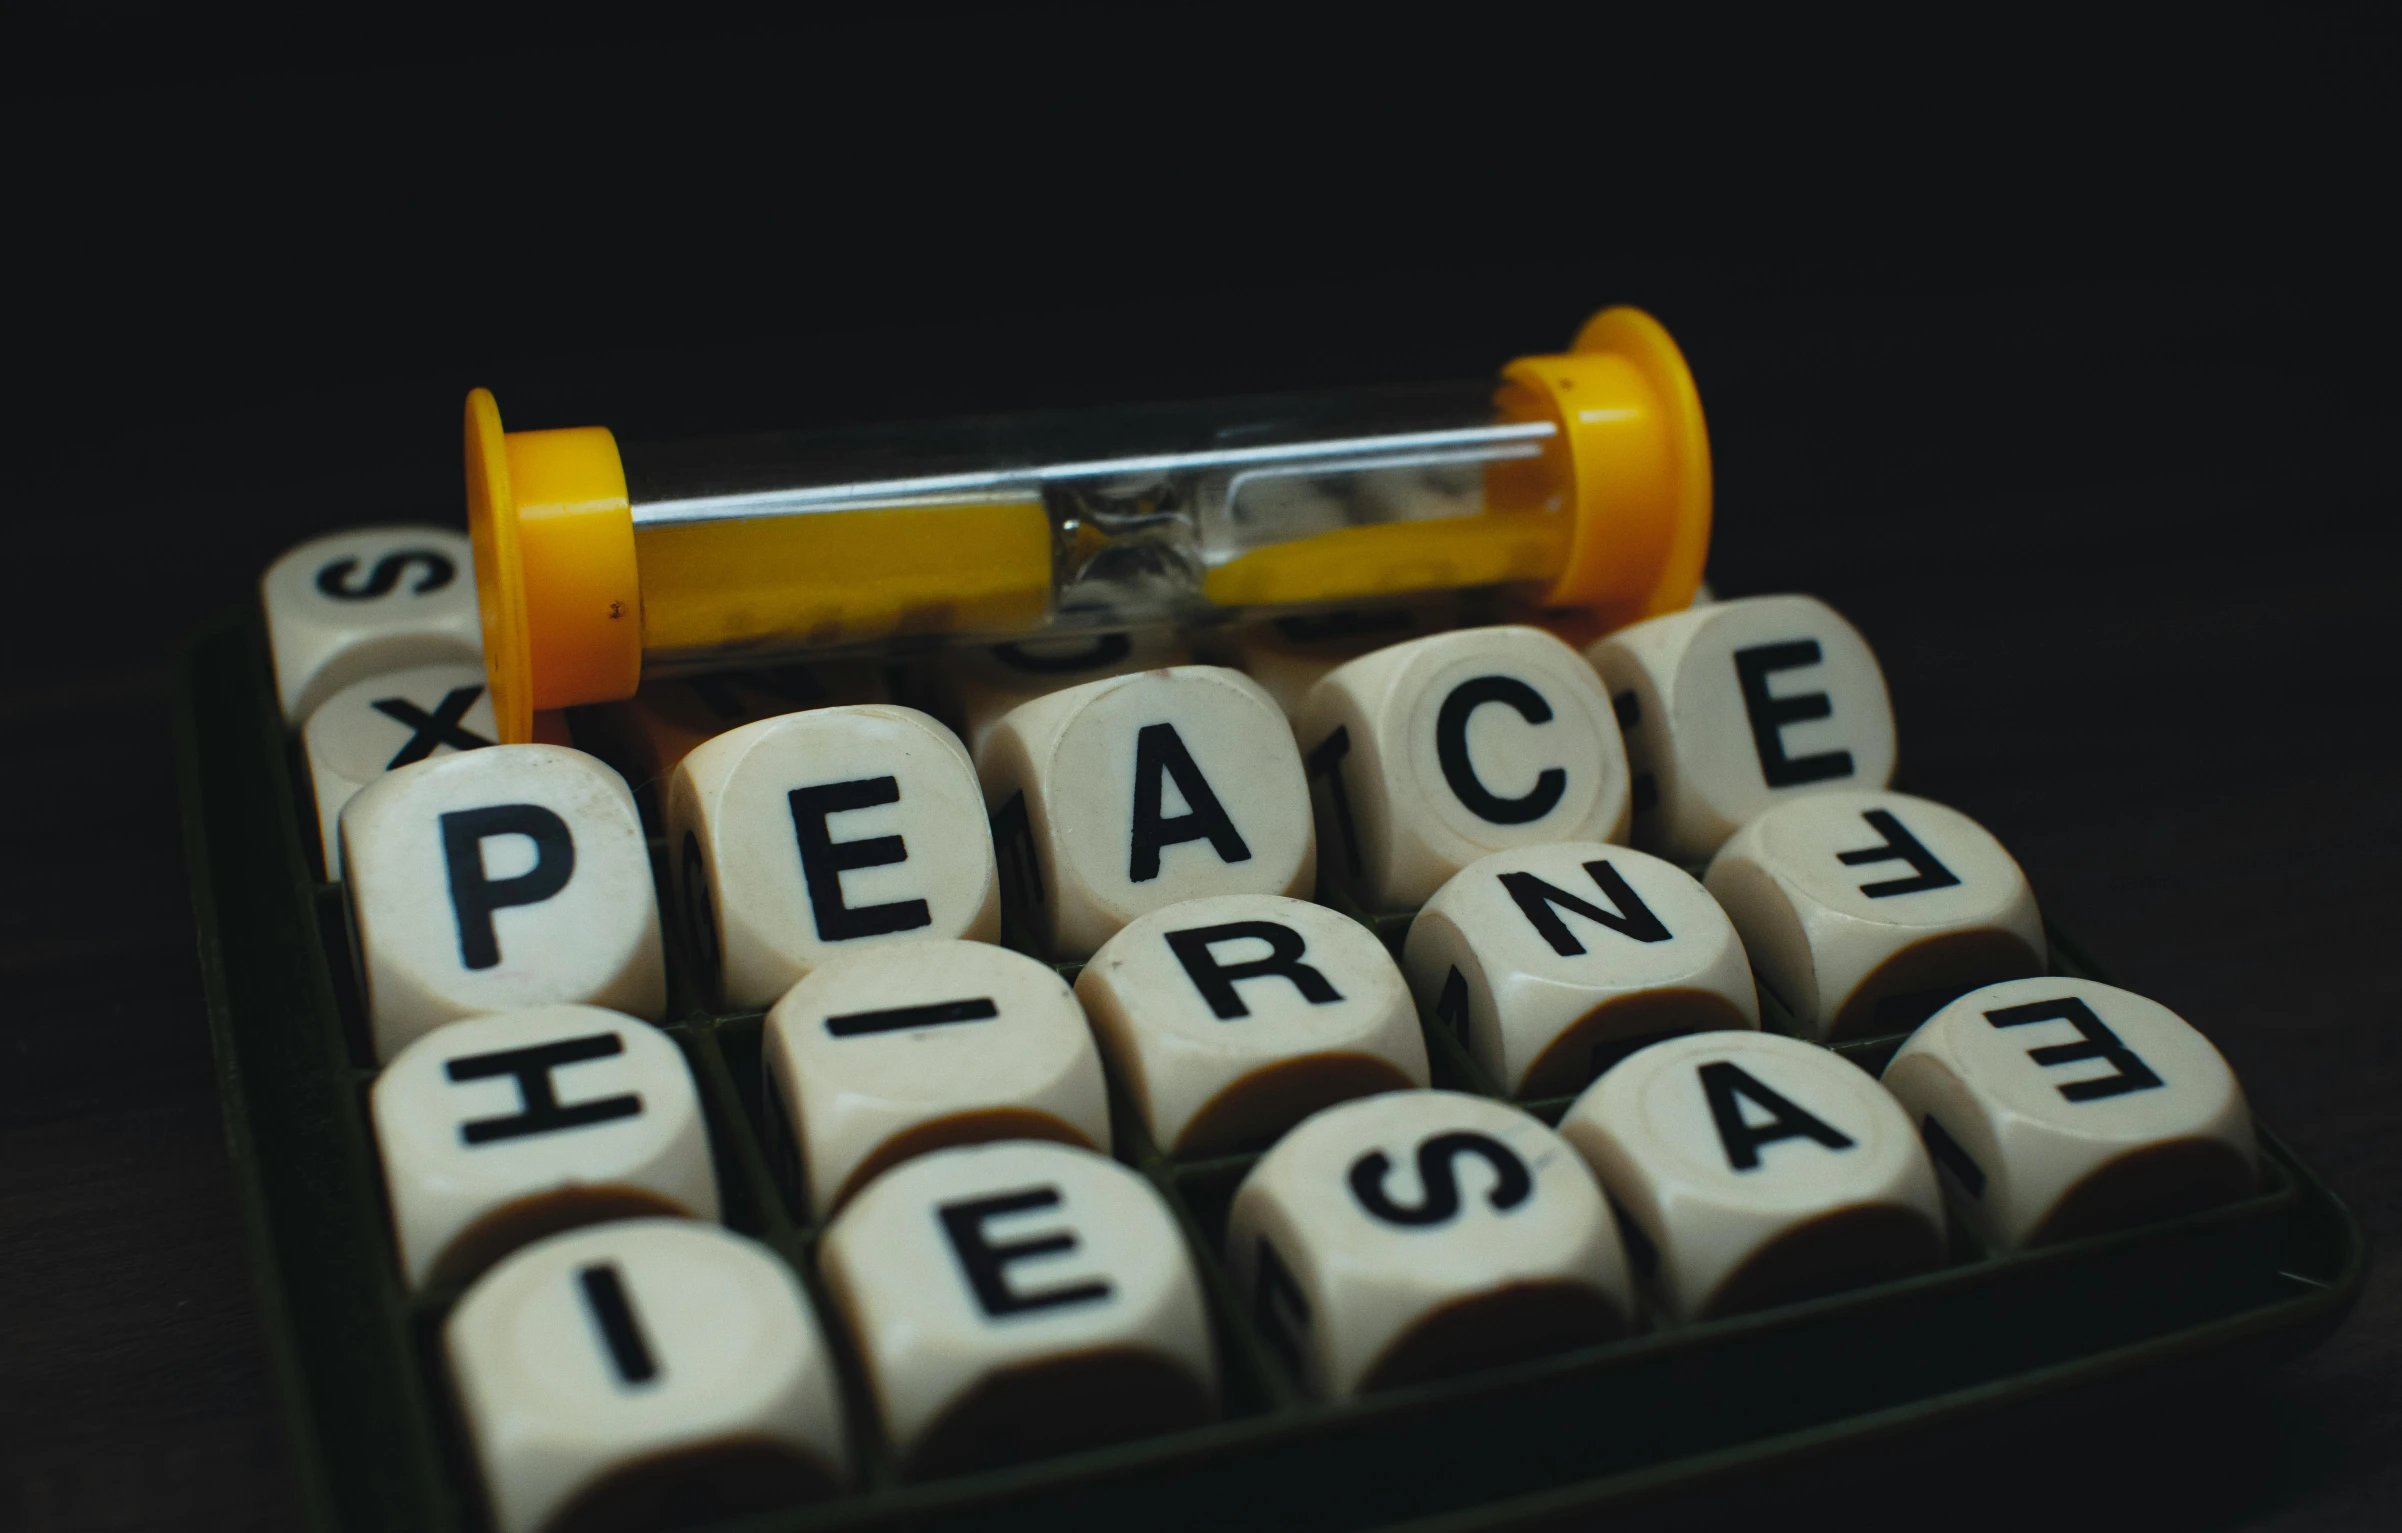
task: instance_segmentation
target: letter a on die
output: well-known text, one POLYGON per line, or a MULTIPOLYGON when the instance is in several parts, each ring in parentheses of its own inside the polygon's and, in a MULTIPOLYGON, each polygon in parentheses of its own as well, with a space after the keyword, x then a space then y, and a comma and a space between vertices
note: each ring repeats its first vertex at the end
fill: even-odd
POLYGON ((667 829, 686 929, 707 990, 725 1007, 766 1007, 818 966, 835 957, 901 943, 999 937, 999 895, 992 845, 973 768, 958 739, 929 715, 894 705, 860 704, 788 713, 737 727, 694 748, 675 769, 667 791, 667 829))
POLYGON ((1283 715, 1259 685, 1231 669, 1178 666, 1079 685, 1024 704, 999 721, 978 756, 984 792, 1003 866, 1004 898, 1033 941, 1058 960, 1083 959, 1138 915, 1194 897, 1243 893, 1306 896, 1313 889, 1316 860, 1309 801, 1298 751, 1283 715))
POLYGON ((1312 688, 1295 725, 1307 756, 1325 871, 1365 910, 1397 910, 1418 906, 1461 867, 1496 850, 1551 842, 1624 840, 1629 822, 1629 781, 1619 729, 1592 669, 1561 641, 1533 627, 1490 627, 1436 634, 1375 651, 1336 668, 1312 688))
POLYGON ((387 773, 358 792, 341 811, 339 831, 371 1033, 379 1060, 389 1060, 416 1037, 453 1018, 555 1003, 585 1003, 656 1021, 665 1009, 665 982, 656 896, 638 812, 624 780, 597 759, 570 748, 546 745, 501 745, 422 761, 387 773))
POLYGON ((1892 712, 1881 670, 1866 642, 1840 614, 1812 597, 1785 594, 1717 603, 1647 620, 1609 635, 1584 652, 1611 695, 1633 774, 1633 844, 1681 863, 1702 862, 1748 819, 1788 797, 1840 789, 1882 789, 1891 779, 1896 757, 1892 712))

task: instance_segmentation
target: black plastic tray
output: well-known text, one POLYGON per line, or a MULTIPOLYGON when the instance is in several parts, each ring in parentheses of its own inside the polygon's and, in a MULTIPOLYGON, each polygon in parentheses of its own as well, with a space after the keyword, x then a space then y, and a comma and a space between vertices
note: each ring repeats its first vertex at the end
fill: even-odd
MULTIPOLYGON (((927 1484, 896 1484, 837 1326, 864 1488, 840 1500, 749 1519, 756 1528, 969 1528, 1003 1518, 1069 1528, 1218 1529, 1256 1519, 1325 1528, 1527 1526, 1704 1491, 1715 1481, 2044 1403, 2264 1365, 2308 1348, 2337 1325, 2365 1276, 2366 1242, 2351 1215, 2265 1127, 2263 1189, 2245 1201, 2139 1229, 2006 1256, 1961 1243, 1948 1267, 1919 1277, 1340 1404, 1304 1400, 1249 1322, 1216 1251, 1230 1196, 1255 1156, 1171 1163, 1118 1111, 1118 1152, 1169 1196, 1198 1254, 1227 1377, 1227 1419, 1204 1429, 927 1484)), ((439 1364, 438 1330, 456 1291, 409 1295, 395 1259, 365 1102, 374 1067, 357 1010, 340 894, 312 875, 312 816, 296 795, 290 741, 274 702, 259 615, 242 610, 196 632, 178 657, 174 706, 187 853, 226 1122, 267 1333, 310 1520, 327 1530, 482 1530, 487 1522, 439 1364)), ((780 1251, 816 1293, 815 1225, 797 1218, 775 1166, 758 1052, 759 1013, 710 1016, 673 983, 671 1034, 691 1060, 711 1123, 726 1223, 780 1251)), ((1447 1030, 1426 1028, 1437 1085, 1493 1093, 1447 1030)), ((1901 1041, 1846 1044, 1837 1051, 1874 1071, 1901 1041)), ((2101 977, 2073 943, 2053 933, 2056 968, 2101 977)), ((1555 1122, 1567 1100, 1525 1104, 1555 1122)), ((1406 922, 1371 922, 1392 943, 1406 922)))

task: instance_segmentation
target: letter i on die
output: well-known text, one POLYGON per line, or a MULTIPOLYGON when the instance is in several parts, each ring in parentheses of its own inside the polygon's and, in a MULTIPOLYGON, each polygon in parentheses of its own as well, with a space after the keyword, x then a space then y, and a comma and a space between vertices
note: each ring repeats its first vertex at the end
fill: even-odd
POLYGON ((832 957, 913 942, 998 938, 999 894, 992 844, 973 767, 957 738, 928 714, 895 705, 861 704, 788 713, 740 726, 697 746, 678 764, 668 784, 666 823, 684 929, 706 989, 722 1007, 765 1007, 832 957))
POLYGON ((1795 1039, 1762 1033, 1716 1032, 1664 1041, 1636 1052, 1609 1070, 1570 1109, 1559 1130, 1591 1164, 1616 1206, 1651 1294, 1670 1316, 1689 1321, 1762 1308, 1915 1273, 1938 1265, 1945 1249, 1944 1209, 1932 1168, 1902 1107, 1872 1077, 1829 1050, 1795 1039))
POLYGON ((2258 1185, 2258 1154, 2246 1096, 2222 1056, 2198 1030, 2156 1001, 2097 981, 2040 975, 1988 986, 1958 997, 1920 1027, 1886 1067, 1883 1082, 1917 1122, 1955 1210, 1986 1240, 2005 1249, 2047 1244, 2192 1211, 2241 1197, 2258 1185))
POLYGON ((383 1061, 435 1026, 462 1017, 556 1003, 585 1003, 656 1021, 665 1009, 665 971, 650 860, 631 791, 615 771, 583 752, 552 745, 502 745, 429 759, 388 772, 356 793, 339 816, 341 855, 374 1049, 383 1061))
POLYGON ((1130 920, 1182 900, 1222 894, 1308 895, 1313 888, 1316 862, 1308 793, 1293 737, 1281 711, 1255 682, 1230 669, 1180 665, 1076 686, 1023 704, 999 721, 977 757, 1003 873, 1004 900, 1033 943, 1057 960, 1084 960, 1130 920))
POLYGON ((636 1219, 555 1236, 519 1251, 471 1287, 443 1326, 444 1355, 497 1533, 678 1526, 827 1498, 851 1480, 838 1377, 813 1307, 790 1267, 759 1243, 694 1221, 636 1219))
POLYGON ((1403 950, 1403 965, 1423 1012, 1453 1035, 1502 1090, 1521 1099, 1565 1095, 1581 1089, 1616 1058, 1663 1035, 1759 1026, 1758 1001, 1743 947, 1729 918, 1689 874, 1660 858, 1595 841, 1499 852, 1469 865, 1442 887, 1413 920, 1403 950))
POLYGON ((1598 641, 1584 652, 1611 696, 1633 775, 1633 843, 1679 863, 1701 863, 1752 816, 1794 796, 1840 789, 1881 789, 1889 783, 1897 757, 1892 712, 1882 673, 1867 643, 1843 616, 1812 597, 1780 595, 1721 602, 1645 620, 1598 641))
POLYGON ((2023 872, 1997 840, 1968 816, 1928 800, 1887 792, 1831 792, 1783 802, 1747 823, 1713 858, 1704 882, 1743 936, 1757 979, 1812 1036, 1829 1040, 1906 1032, 1955 995, 1982 985, 2043 972, 2047 945, 2040 917, 2023 872))
POLYGON ((1294 726, 1305 750, 1319 833, 1322 873, 1364 910, 1403 910, 1420 904, 1462 867, 1496 850, 1564 841, 1623 841, 1629 825, 1630 785, 1619 728, 1591 668, 1560 640, 1534 627, 1464 629, 1394 644, 1337 667, 1311 689, 1294 726))

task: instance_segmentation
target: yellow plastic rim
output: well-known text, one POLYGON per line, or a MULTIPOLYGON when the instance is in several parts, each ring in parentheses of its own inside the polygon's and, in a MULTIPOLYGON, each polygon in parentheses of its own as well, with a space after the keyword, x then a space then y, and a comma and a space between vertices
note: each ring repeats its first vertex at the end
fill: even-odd
POLYGON ((1622 307, 1604 310, 1588 322, 1566 354, 1520 358, 1504 369, 1500 406, 1512 416, 1550 419, 1560 428, 1574 525, 1566 557, 1542 603, 1549 608, 1586 608, 1605 631, 1688 604, 1702 576, 1711 529, 1711 478, 1706 430, 1688 366, 1666 330, 1643 311, 1622 307))
POLYGON ((509 471, 505 433, 495 397, 485 388, 471 390, 465 405, 464 444, 469 517, 489 690, 501 743, 529 743, 533 737, 532 677, 519 524, 509 471))

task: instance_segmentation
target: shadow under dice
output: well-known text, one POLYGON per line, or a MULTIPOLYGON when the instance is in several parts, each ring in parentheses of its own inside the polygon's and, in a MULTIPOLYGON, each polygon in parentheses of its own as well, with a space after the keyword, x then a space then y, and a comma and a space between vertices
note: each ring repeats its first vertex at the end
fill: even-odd
POLYGON ((481 666, 453 664, 416 668, 371 678, 339 690, 314 710, 302 731, 303 752, 318 813, 323 864, 328 880, 340 881, 339 811, 360 788, 391 770, 433 757, 493 745, 499 737, 481 666))
POLYGON ((1629 825, 1629 780, 1618 725, 1590 666, 1559 640, 1534 627, 1467 629, 1415 639, 1373 652, 1331 671, 1310 693, 1294 727, 1305 748, 1325 874, 1367 910, 1400 910, 1419 905, 1466 864, 1497 850, 1556 841, 1622 841, 1629 825))
POLYGON ((1217 1415, 1217 1366, 1198 1278, 1173 1216, 1156 1191, 1136 1173, 1105 1157, 1052 1144, 1015 1143, 941 1151, 878 1178, 834 1220, 819 1246, 826 1283, 860 1353, 885 1435, 905 1476, 918 1479, 1191 1427, 1217 1415))
POLYGON ((1259 1327, 1312 1394, 1339 1398, 1448 1376, 1620 1337, 1635 1316, 1632 1287, 1610 1209, 1587 1167, 1558 1135, 1518 1108, 1456 1093, 1415 1090, 1348 1103, 1315 1114, 1272 1148, 1236 1191, 1227 1234, 1228 1260, 1259 1327))
POLYGON ((1619 1211, 1658 1302, 1679 1320, 1710 1318, 1834 1292, 1933 1268, 1944 1252, 1943 1207, 1932 1169, 1904 1110, 1873 1079, 1831 1051, 1784 1036, 1729 1032, 1669 1040, 1638 1051, 1614 1067, 1577 1100, 1559 1130, 1592 1165, 1619 1211))
POLYGON ((1752 816, 1789 797, 1834 789, 1882 789, 1891 780, 1896 754, 1894 723, 1884 679, 1869 645, 1843 617, 1815 598, 1784 594, 1721 602, 1639 622, 1593 644, 1585 652, 1612 697, 1634 779, 1633 843, 1684 864, 1703 861, 1752 816))
POLYGON ((684 1056, 660 1030, 621 1014, 587 1006, 551 1006, 452 1022, 415 1041, 379 1073, 369 1099, 402 1265, 412 1287, 467 1281, 516 1247, 564 1229, 619 1218, 665 1214, 717 1219, 719 1199, 702 1111, 684 1056))
POLYGON ((430 759, 388 772, 356 793, 339 817, 342 859, 375 1052, 384 1061, 431 1028, 460 1017, 555 1003, 588 1003, 656 1021, 665 1008, 665 978, 651 865, 632 795, 620 775, 584 752, 552 745, 504 745, 430 759))
POLYGON ((443 1338, 448 1367, 498 1533, 679 1526, 832 1496, 851 1478, 836 1373, 816 1316, 794 1273, 766 1247, 714 1227, 686 1221, 635 1220, 553 1237, 516 1253, 472 1287, 446 1321, 443 1338))
POLYGON ((354 529, 311 540, 284 553, 261 576, 261 597, 267 620, 279 702, 287 723, 300 724, 337 691, 373 676, 436 664, 482 665, 481 627, 469 540, 458 531, 429 527, 395 526, 354 529))
POLYGON ((934 1149, 1004 1139, 1044 1139, 1105 1150, 1111 1141, 1107 1097, 1098 1051, 1076 997, 1048 965, 987 943, 927 942, 904 951, 862 954, 828 963, 792 989, 768 1014, 762 1047, 809 1208, 822 1215, 838 1207, 887 1168, 934 1149))
POLYGON ((1280 711, 1255 682, 1223 667, 1181 666, 1079 685, 1020 706, 997 724, 977 756, 1003 869, 1005 899, 1034 942, 1061 961, 1085 958, 1139 915, 1188 899, 1236 892, 1306 896, 1314 885, 1315 855, 1308 793, 1293 737, 1280 711))
POLYGON ((1429 1084, 1425 1046, 1408 986, 1380 941, 1360 924, 1322 906, 1280 896, 1236 895, 1188 901, 1137 919, 1111 938, 1084 969, 1075 987, 1097 1037, 1157 1144, 1172 1155, 1202 1156, 1263 1144, 1319 1108, 1353 1097, 1429 1084))
POLYGON ((2244 1196, 2258 1186, 2258 1160, 2251 1116, 2239 1083, 2209 1039, 2167 1008, 2138 994, 2094 981, 2040 976, 1991 985, 1953 1000, 1916 1032, 1886 1068, 1883 1082, 1917 1121, 1956 1211, 1986 1239, 2005 1248, 2040 1245, 2185 1213, 2244 1196))
POLYGON ((1524 1099, 1578 1091, 1618 1057, 1647 1042, 1672 1034, 1759 1026, 1758 1002, 1743 948, 1728 917, 1690 875, 1661 859, 1620 846, 1585 841, 1507 851, 1473 862, 1439 890, 1412 923, 1404 948, 1403 965, 1422 1009, 1455 1036, 1504 1092, 1524 1099))
POLYGON ((1965 815, 1932 801, 1888 792, 1838 792, 1785 802, 1746 824, 1712 859, 1705 882, 1743 936, 1756 977, 1815 1038, 1840 1039, 1909 1031, 1951 997, 1982 985, 2043 972, 2047 945, 2035 900, 2020 867, 1989 832, 1965 815))
POLYGON ((739 727, 695 747, 673 773, 667 792, 667 838, 675 859, 675 883, 704 987, 724 1008, 766 1007, 817 966, 841 954, 932 940, 993 940, 999 936, 999 891, 991 842, 975 774, 958 739, 929 715, 895 705, 863 704, 790 713, 739 727))

